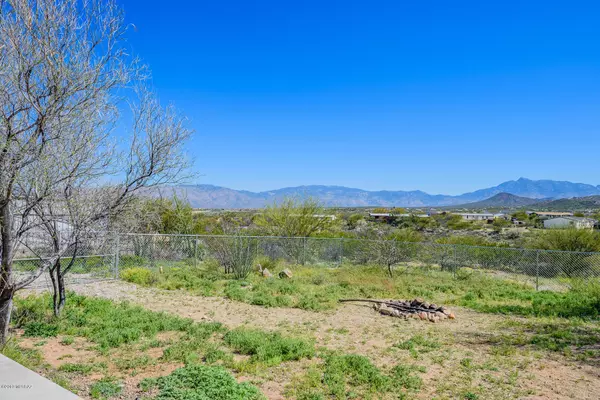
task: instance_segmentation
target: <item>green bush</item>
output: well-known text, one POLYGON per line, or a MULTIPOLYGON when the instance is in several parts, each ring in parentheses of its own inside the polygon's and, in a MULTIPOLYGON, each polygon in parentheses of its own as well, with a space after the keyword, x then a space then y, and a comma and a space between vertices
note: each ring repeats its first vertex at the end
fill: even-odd
POLYGON ((146 268, 140 267, 136 267, 132 268, 123 270, 120 274, 121 279, 125 280, 125 281, 145 286, 149 286, 157 282, 157 278, 152 271, 146 268))
POLYGON ((157 387, 159 392, 155 399, 158 400, 263 400, 265 398, 256 387, 247 382, 238 383, 235 379, 227 370, 220 366, 188 365, 175 371, 167 376, 156 379, 146 379, 139 385, 146 389, 157 387))
POLYGON ((59 327, 55 324, 51 324, 41 321, 34 321, 27 323, 24 327, 24 336, 29 337, 54 337, 58 335, 59 327))
POLYGON ((549 250, 556 250, 582 252, 595 252, 600 251, 600 233, 587 229, 580 229, 571 228, 567 229, 551 229, 543 231, 529 241, 527 245, 531 248, 549 250))
POLYGON ((57 368, 61 371, 81 374, 86 375, 90 373, 93 369, 94 365, 90 364, 76 363, 65 363, 61 365, 57 368))
POLYGON ((267 332, 259 330, 243 328, 237 328, 228 332, 224 337, 225 343, 241 354, 247 355, 251 355, 251 360, 255 362, 261 362, 267 365, 276 365, 284 361, 298 360, 304 358, 311 358, 315 355, 314 343, 298 338, 283 337, 280 333, 274 332, 267 332))
POLYGON ((389 384, 388 377, 384 374, 375 366, 371 362, 368 358, 360 355, 351 354, 345 355, 333 355, 326 358, 323 382, 328 388, 329 394, 342 399, 347 391, 347 386, 359 387, 364 386, 367 392, 373 393, 386 391, 389 384))
POLYGON ((108 399, 116 396, 120 394, 122 390, 122 386, 118 383, 109 378, 105 378, 98 381, 91 385, 90 390, 90 394, 93 399, 108 399))

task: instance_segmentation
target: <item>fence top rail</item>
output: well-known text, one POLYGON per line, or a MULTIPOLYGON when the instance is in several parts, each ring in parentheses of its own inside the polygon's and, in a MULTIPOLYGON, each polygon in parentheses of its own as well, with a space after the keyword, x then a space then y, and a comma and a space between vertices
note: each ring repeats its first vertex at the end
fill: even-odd
POLYGON ((230 238, 263 239, 284 240, 308 240, 337 241, 351 241, 376 243, 384 241, 395 242, 399 244, 405 244, 417 246, 430 246, 444 248, 477 249, 500 252, 498 251, 502 251, 538 254, 545 254, 552 253, 568 255, 593 256, 595 255, 600 257, 600 252, 587 252, 577 251, 555 250, 528 248, 500 247, 492 246, 484 246, 457 244, 437 243, 428 241, 424 242, 413 242, 397 241, 394 239, 374 239, 352 238, 304 237, 268 236, 248 235, 207 235, 185 234, 170 234, 148 233, 129 233, 120 233, 117 235, 128 236, 165 237, 176 237, 202 239, 203 238, 219 238, 217 239, 230 238))

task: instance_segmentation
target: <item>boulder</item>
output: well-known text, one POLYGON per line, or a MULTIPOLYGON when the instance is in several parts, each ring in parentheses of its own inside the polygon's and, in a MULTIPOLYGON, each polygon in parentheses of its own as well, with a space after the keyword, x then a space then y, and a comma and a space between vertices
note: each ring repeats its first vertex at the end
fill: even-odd
POLYGON ((266 268, 265 268, 261 270, 261 272, 262 276, 266 278, 272 278, 273 276, 273 274, 266 268))
POLYGON ((292 278, 292 272, 288 269, 283 269, 279 274, 279 278, 283 279, 287 279, 292 278))

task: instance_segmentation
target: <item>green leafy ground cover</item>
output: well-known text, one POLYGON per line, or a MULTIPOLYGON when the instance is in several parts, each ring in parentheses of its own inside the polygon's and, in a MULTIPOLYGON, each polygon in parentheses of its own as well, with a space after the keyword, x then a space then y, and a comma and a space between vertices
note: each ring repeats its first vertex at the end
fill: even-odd
MULTIPOLYGON (((451 334, 441 323, 435 332, 422 330, 427 326, 415 326, 412 335, 392 342, 387 350, 376 358, 359 350, 373 333, 332 327, 331 338, 345 336, 354 339, 353 345, 337 346, 335 340, 314 337, 310 326, 302 330, 283 324, 264 329, 242 326, 230 329, 217 322, 199 322, 166 313, 154 312, 132 304, 70 293, 63 314, 58 319, 52 315, 50 295, 33 295, 17 299, 11 325, 22 334, 2 349, 3 353, 86 398, 102 399, 125 398, 184 400, 193 399, 263 399, 259 386, 283 373, 287 380, 279 383, 285 397, 308 400, 329 399, 405 399, 418 397, 424 389, 424 376, 431 369, 451 367, 459 371, 433 389, 439 398, 519 398, 531 392, 520 383, 532 360, 516 357, 526 349, 540 359, 552 353, 584 364, 597 360, 600 329, 595 319, 598 314, 598 286, 592 282, 578 284, 569 293, 537 292, 528 286, 472 271, 453 274, 433 268, 401 268, 392 279, 379 267, 359 268, 350 266, 328 269, 294 266, 292 279, 266 279, 255 273, 243 281, 229 279, 209 264, 195 268, 131 269, 123 271, 123 278, 143 286, 167 289, 183 289, 191 294, 203 296, 224 296, 230 299, 263 307, 293 307, 330 315, 343 297, 398 298, 422 297, 435 303, 464 306, 493 316, 499 322, 481 327, 480 335, 491 347, 491 354, 481 357, 468 349, 472 344, 456 347, 451 334), (43 352, 50 342, 72 349, 84 348, 87 358, 65 358, 58 367, 47 365, 43 352), (139 374, 152 377, 130 383, 139 374), (21 346, 20 341, 34 341, 33 347, 21 346)), ((276 272, 284 265, 272 265, 272 271, 276 272)))
MULTIPOLYGON (((364 267, 344 266, 337 268, 321 268, 292 266, 293 279, 266 279, 254 272, 245 280, 229 279, 212 264, 208 263, 195 268, 190 266, 153 269, 138 267, 122 271, 122 278, 127 281, 145 286, 152 286, 169 290, 183 289, 195 294, 205 296, 223 296, 236 301, 268 307, 289 307, 315 311, 328 310, 337 307, 339 299, 355 297, 368 298, 408 298, 421 297, 436 303, 463 306, 482 312, 530 316, 548 316, 588 318, 597 318, 600 313, 600 283, 595 281, 582 281, 572 280, 568 283, 574 288, 565 292, 537 291, 530 285, 493 276, 466 268, 453 273, 439 270, 439 268, 399 267, 394 277, 390 278, 377 266, 364 267)), ((273 264, 272 273, 290 266, 273 264)))

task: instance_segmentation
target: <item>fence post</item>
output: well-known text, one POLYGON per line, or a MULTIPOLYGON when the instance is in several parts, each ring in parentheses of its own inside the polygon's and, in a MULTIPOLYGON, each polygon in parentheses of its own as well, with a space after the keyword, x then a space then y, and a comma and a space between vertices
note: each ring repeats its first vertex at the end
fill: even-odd
POLYGON ((339 261, 338 266, 341 266, 343 262, 343 253, 344 249, 343 242, 344 238, 340 238, 339 241, 339 261))
POLYGON ((198 260, 198 244, 199 240, 198 237, 194 237, 194 268, 197 268, 198 260))
POLYGON ((539 289, 539 258, 540 250, 536 250, 536 291, 540 290, 539 289))
POLYGON ((307 239, 308 238, 304 237, 302 239, 302 265, 305 265, 306 263, 306 249, 307 239))
POLYGON ((151 244, 150 259, 150 263, 151 267, 155 267, 155 250, 156 234, 152 234, 151 239, 151 244))
POLYGON ((120 253, 120 235, 117 233, 115 241, 115 248, 114 263, 114 267, 115 279, 119 279, 119 273, 120 253))
POLYGON ((452 268, 453 276, 455 279, 456 275, 456 271, 458 268, 457 249, 457 245, 455 244, 451 246, 453 246, 453 258, 454 260, 452 268))

